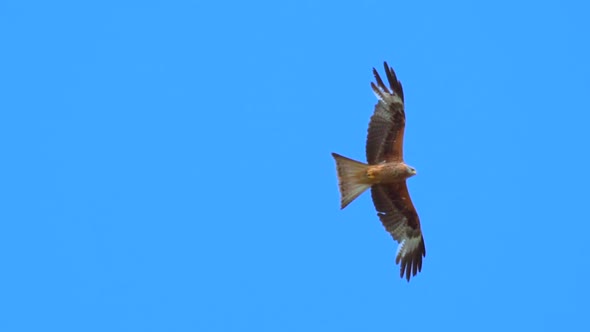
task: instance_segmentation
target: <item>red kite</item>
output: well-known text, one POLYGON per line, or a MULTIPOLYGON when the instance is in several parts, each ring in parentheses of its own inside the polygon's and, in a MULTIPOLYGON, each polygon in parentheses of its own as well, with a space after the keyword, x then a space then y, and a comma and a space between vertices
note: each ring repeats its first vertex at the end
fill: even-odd
POLYGON ((371 86, 378 100, 373 114, 370 120, 366 145, 366 154, 368 165, 333 153, 336 163, 341 200, 341 208, 344 208, 367 189, 371 188, 372 199, 379 217, 385 228, 399 244, 396 256, 396 265, 401 262, 400 271, 400 277, 405 277, 409 281, 411 276, 415 276, 422 269, 422 260, 425 255, 425 247, 418 216, 410 197, 406 183, 406 179, 417 174, 416 170, 403 162, 403 140, 405 124, 404 96, 401 83, 397 78, 393 69, 385 61, 384 65, 389 87, 385 85, 376 69, 372 68, 376 83, 371 82, 371 86))

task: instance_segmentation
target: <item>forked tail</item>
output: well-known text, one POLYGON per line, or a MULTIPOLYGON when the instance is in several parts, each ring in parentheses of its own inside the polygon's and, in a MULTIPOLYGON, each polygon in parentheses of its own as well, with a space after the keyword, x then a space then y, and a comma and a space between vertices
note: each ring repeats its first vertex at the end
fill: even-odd
POLYGON ((366 180, 366 172, 368 165, 345 157, 335 153, 331 153, 336 162, 341 200, 341 209, 343 209, 356 198, 372 185, 366 180))

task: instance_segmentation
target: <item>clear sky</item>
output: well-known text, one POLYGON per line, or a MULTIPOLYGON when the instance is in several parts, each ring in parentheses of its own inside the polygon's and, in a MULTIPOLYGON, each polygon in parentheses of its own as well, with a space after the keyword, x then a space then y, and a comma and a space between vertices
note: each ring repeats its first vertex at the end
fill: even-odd
POLYGON ((0 207, 0 331, 590 331, 589 169, 590 119, 590 5, 584 1, 115 1, 1 1, 0 6, 0 207), (384 60, 394 67, 404 86, 407 115, 404 159, 419 171, 407 184, 422 221, 427 253, 421 273, 409 283, 400 277, 394 261, 397 245, 379 222, 368 193, 341 211, 332 151, 364 161, 367 124, 376 100, 369 87, 372 66, 381 69, 384 60))

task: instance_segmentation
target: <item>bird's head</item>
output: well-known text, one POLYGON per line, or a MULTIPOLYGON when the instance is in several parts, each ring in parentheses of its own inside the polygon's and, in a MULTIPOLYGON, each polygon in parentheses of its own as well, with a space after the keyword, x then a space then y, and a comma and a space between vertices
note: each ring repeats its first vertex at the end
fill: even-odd
POLYGON ((411 177, 417 174, 416 169, 408 165, 406 165, 408 177, 411 177))

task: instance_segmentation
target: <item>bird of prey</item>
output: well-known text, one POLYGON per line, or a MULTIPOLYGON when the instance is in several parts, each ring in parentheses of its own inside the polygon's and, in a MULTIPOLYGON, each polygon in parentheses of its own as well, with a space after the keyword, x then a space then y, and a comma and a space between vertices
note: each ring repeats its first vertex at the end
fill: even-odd
POLYGON ((404 97, 401 83, 397 78, 393 69, 384 62, 385 73, 390 87, 385 85, 375 67, 373 71, 376 83, 371 82, 371 87, 378 100, 369 124, 366 146, 366 152, 367 164, 347 158, 336 153, 332 153, 336 163, 341 201, 341 210, 366 190, 371 187, 372 199, 379 218, 386 229, 399 244, 396 256, 396 264, 400 264, 400 277, 405 277, 409 281, 411 276, 415 276, 422 269, 422 261, 425 256, 425 247, 418 215, 410 198, 405 179, 416 175, 416 170, 403 162, 403 140, 405 123, 404 97))

